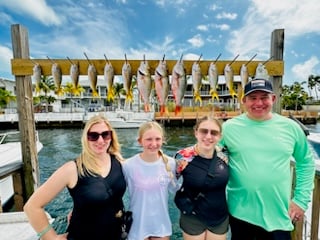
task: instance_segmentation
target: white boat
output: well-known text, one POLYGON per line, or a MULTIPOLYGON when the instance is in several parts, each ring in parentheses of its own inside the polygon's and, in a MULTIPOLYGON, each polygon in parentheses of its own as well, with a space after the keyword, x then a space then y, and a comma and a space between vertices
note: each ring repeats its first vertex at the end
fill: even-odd
POLYGON ((320 144, 320 133, 312 132, 311 131, 307 137, 308 140, 312 142, 320 144))
MULTIPOLYGON (((9 132, 0 133, 0 156, 1 154, 0 163, 0 170, 11 164, 22 162, 22 152, 20 138, 20 131, 11 131, 9 132)), ((4 178, 0 179, 0 199, 2 205, 6 204, 14 194, 13 185, 13 180, 11 175, 4 178)), ((36 131, 37 147, 38 153, 42 149, 43 145, 39 140, 37 132, 36 131)))

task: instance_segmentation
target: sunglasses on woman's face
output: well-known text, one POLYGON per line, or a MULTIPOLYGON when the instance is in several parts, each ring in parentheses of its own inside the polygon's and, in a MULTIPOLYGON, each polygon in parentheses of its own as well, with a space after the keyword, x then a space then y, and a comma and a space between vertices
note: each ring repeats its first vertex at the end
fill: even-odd
POLYGON ((203 135, 207 135, 209 132, 211 136, 218 136, 220 135, 220 131, 207 129, 203 128, 199 128, 198 131, 199 133, 203 135))
POLYGON ((107 140, 111 139, 112 135, 112 131, 110 130, 108 131, 103 131, 102 133, 94 132, 88 132, 87 135, 87 139, 90 141, 96 141, 98 140, 100 136, 104 139, 102 140, 107 140))

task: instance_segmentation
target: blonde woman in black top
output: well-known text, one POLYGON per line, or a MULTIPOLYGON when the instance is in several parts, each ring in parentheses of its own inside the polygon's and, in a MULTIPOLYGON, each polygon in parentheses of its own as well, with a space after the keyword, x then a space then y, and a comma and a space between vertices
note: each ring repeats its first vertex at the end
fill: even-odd
POLYGON ((93 240, 110 239, 120 239, 120 228, 119 211, 123 209, 123 203, 122 198, 126 188, 126 185, 121 165, 122 157, 120 153, 120 146, 115 132, 106 118, 102 116, 98 115, 93 117, 87 122, 82 135, 82 152, 76 160, 69 161, 56 170, 48 180, 39 188, 35 192, 30 198, 24 207, 24 210, 27 215, 32 226, 38 234, 38 237, 44 240, 49 239, 93 240), (58 235, 49 223, 44 210, 45 205, 58 195, 65 187, 67 187, 73 200, 74 205, 67 233, 58 235))

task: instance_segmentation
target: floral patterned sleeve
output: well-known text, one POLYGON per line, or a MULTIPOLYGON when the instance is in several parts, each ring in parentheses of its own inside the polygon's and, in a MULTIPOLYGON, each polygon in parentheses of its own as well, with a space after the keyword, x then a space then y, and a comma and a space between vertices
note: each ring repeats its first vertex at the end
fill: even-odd
POLYGON ((195 155, 196 157, 197 153, 194 146, 192 146, 184 149, 180 150, 176 153, 174 157, 176 161, 176 175, 177 179, 180 177, 182 172, 188 164, 188 163, 192 161, 195 155))

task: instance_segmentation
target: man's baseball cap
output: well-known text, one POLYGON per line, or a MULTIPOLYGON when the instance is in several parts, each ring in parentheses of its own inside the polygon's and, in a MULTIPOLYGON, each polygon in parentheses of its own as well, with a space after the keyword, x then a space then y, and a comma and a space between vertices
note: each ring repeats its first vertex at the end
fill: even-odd
POLYGON ((255 91, 262 91, 270 93, 273 93, 273 89, 272 84, 269 80, 263 79, 254 79, 250 81, 245 85, 244 92, 244 94, 245 96, 255 91))

